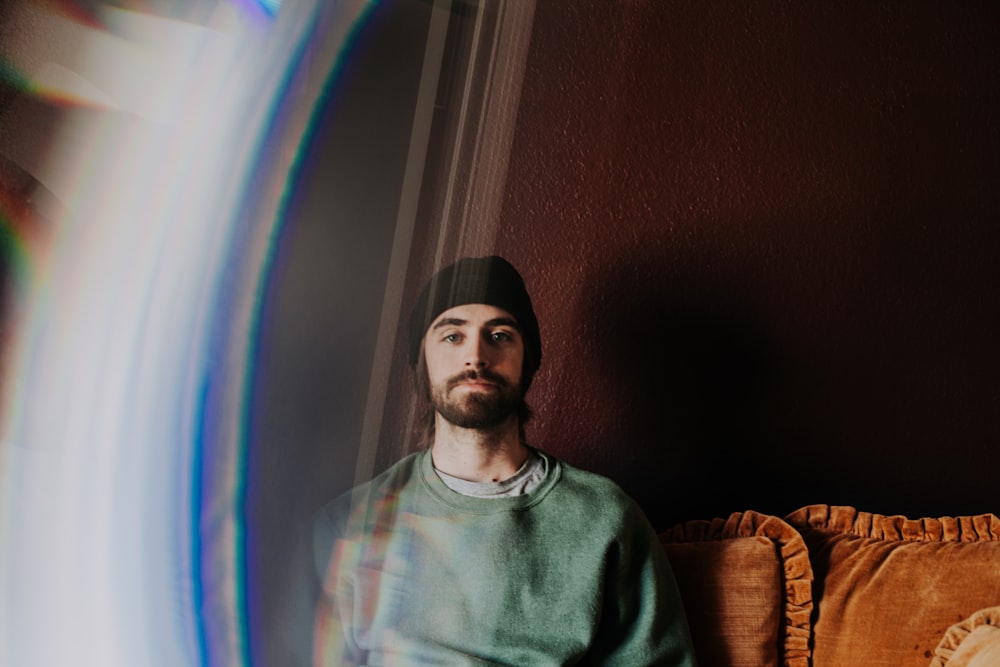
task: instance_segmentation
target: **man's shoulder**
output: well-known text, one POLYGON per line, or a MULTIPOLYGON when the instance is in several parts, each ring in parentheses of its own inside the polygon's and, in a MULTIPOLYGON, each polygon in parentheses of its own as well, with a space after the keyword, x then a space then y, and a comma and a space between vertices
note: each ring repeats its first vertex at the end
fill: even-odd
POLYGON ((631 497, 613 480, 601 474, 583 469, 567 463, 549 454, 544 455, 550 459, 550 472, 557 470, 559 475, 558 489, 561 495, 570 495, 588 504, 595 503, 606 509, 617 508, 622 511, 631 511, 635 508, 635 504, 631 497))
POLYGON ((335 497, 319 508, 314 515, 314 528, 320 530, 328 529, 339 533, 345 529, 352 516, 357 517, 367 513, 369 509, 383 504, 388 499, 396 499, 418 479, 421 452, 416 452, 405 457, 366 482, 361 483, 335 497))
POLYGON ((419 468, 422 451, 409 455, 398 461, 368 481, 364 482, 337 496, 323 505, 317 513, 317 519, 343 519, 351 509, 377 501, 383 497, 396 496, 419 476, 419 468))
POLYGON ((614 481, 606 476, 554 460, 551 467, 558 470, 560 478, 546 502, 545 513, 564 529, 572 531, 585 527, 589 541, 612 541, 622 544, 647 544, 653 542, 653 530, 640 506, 614 481))
POLYGON ((562 481, 585 488, 604 491, 615 494, 624 494, 620 486, 607 476, 575 466, 551 454, 543 453, 550 461, 550 468, 559 468, 562 481))
POLYGON ((313 548, 317 566, 322 573, 336 540, 354 533, 364 534, 373 530, 383 512, 394 509, 401 495, 417 481, 422 452, 417 452, 400 460, 367 482, 358 485, 334 498, 318 509, 313 516, 313 548))

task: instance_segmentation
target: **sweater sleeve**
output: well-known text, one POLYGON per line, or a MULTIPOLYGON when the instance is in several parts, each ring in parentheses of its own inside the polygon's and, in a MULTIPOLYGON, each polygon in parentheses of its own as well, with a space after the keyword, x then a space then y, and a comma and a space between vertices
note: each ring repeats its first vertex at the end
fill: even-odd
POLYGON ((319 592, 315 611, 313 653, 313 665, 353 667, 364 665, 362 653, 353 640, 351 617, 354 599, 353 582, 341 574, 348 569, 345 562, 354 556, 349 544, 342 540, 342 518, 338 521, 337 512, 327 505, 315 518, 313 525, 313 553, 319 585, 319 592))
POLYGON ((643 666, 694 667, 696 663, 686 618, 677 586, 665 553, 657 542, 654 531, 636 506, 625 519, 621 538, 614 548, 615 553, 609 555, 603 614, 597 640, 588 655, 589 662, 596 665, 631 667, 643 666))

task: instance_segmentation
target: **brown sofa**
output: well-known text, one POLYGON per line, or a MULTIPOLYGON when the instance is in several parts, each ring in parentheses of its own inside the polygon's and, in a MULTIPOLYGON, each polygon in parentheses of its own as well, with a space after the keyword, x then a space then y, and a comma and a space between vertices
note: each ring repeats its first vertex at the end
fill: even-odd
POLYGON ((812 505, 781 518, 749 511, 710 521, 689 521, 659 535, 678 580, 701 667, 759 667, 771 665, 793 667, 1000 667, 1000 519, 991 514, 967 517, 911 520, 901 516, 882 516, 842 506, 812 505))

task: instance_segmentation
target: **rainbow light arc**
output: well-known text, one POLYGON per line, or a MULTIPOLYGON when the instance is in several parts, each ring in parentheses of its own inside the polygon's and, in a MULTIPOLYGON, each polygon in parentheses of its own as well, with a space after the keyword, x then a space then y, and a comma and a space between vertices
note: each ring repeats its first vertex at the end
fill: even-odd
POLYGON ((352 36, 375 4, 358 0, 333 5, 313 0, 296 4, 221 2, 203 22, 99 4, 83 21, 63 2, 46 20, 80 38, 74 50, 34 68, 4 62, 1 83, 61 111, 50 158, 31 175, 60 201, 60 214, 40 238, 6 205, 0 224, 6 259, 16 267, 5 286, 17 301, 16 329, 5 341, 0 472, 0 665, 249 665, 246 617, 243 518, 248 383, 252 375, 260 291, 268 276, 273 246, 318 105, 349 52, 352 36))

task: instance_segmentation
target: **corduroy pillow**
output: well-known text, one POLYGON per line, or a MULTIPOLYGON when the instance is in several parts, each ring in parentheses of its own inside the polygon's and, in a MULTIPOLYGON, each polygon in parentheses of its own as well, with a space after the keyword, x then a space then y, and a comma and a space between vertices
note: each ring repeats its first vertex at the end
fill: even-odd
POLYGON ((970 617, 948 629, 935 651, 930 667, 997 667, 1000 663, 1000 606, 980 610, 970 617))
POLYGON ((661 534, 660 539, 667 554, 680 590, 700 667, 808 667, 809 656, 812 572, 804 541, 795 530, 779 518, 749 511, 731 514, 727 520, 689 521, 661 534))
POLYGON ((993 515, 912 520, 902 516, 886 516, 858 511, 852 507, 816 505, 799 509, 785 519, 800 531, 808 547, 815 578, 815 614, 813 620, 813 667, 841 667, 851 665, 894 667, 926 667, 941 637, 949 626, 979 609, 996 604, 1000 597, 1000 519, 993 515))

